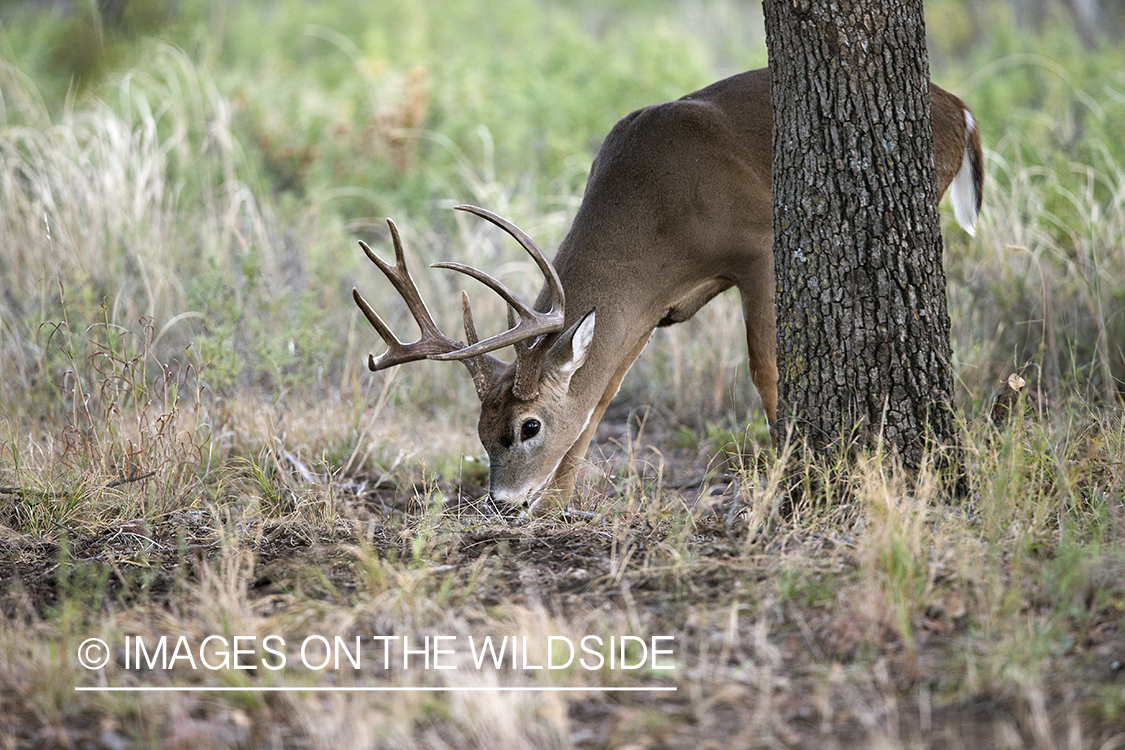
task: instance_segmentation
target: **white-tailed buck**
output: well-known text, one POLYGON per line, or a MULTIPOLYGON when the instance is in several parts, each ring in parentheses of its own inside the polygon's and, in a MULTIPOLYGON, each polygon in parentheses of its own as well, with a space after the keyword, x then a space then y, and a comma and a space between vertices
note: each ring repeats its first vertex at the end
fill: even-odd
MULTIPOLYGON (((389 220, 396 258, 394 266, 383 261, 363 242, 360 246, 397 289, 422 330, 419 341, 403 345, 355 289, 352 296, 389 348, 381 357, 369 357, 369 368, 379 370, 419 359, 460 360, 469 367, 480 401, 479 436, 490 457, 489 492, 495 501, 537 506, 544 496, 568 497, 596 427, 621 382, 656 328, 686 321, 717 294, 737 286, 742 302, 751 375, 771 424, 776 417, 777 383, 771 207, 772 121, 769 70, 762 69, 725 79, 676 101, 645 108, 623 117, 608 135, 593 162, 582 203, 552 263, 526 234, 504 219, 481 208, 458 206, 503 228, 524 247, 547 277, 536 304, 528 306, 490 275, 455 262, 434 264, 472 276, 494 290, 509 304, 509 330, 479 342, 466 295, 462 296, 467 344, 447 338, 438 330, 408 273, 397 229, 389 220), (511 345, 515 347, 516 362, 504 363, 487 353, 511 345)), ((981 205, 983 165, 979 134, 970 111, 957 97, 931 84, 936 171, 939 199, 950 186, 957 221, 971 233, 981 205)))

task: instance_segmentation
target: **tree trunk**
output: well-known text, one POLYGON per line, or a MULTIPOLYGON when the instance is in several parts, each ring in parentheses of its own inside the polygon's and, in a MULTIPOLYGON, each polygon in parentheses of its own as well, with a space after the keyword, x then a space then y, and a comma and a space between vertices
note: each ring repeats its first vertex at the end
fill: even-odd
POLYGON ((928 443, 950 447, 946 461, 960 462, 953 410, 950 332, 935 185, 930 95, 922 0, 764 0, 771 71, 774 126, 773 200, 780 409, 774 435, 783 442, 790 427, 819 454, 833 454, 842 447, 874 446, 880 439, 910 467, 919 466, 928 443))

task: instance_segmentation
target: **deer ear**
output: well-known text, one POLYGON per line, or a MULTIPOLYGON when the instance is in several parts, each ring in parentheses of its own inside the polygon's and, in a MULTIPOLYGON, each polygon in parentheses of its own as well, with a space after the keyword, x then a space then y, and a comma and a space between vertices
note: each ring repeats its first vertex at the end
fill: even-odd
POLYGON ((564 388, 569 387, 569 382, 574 373, 584 365, 593 340, 595 325, 595 311, 591 310, 558 338, 547 355, 547 362, 543 372, 546 377, 561 381, 560 385, 564 388))

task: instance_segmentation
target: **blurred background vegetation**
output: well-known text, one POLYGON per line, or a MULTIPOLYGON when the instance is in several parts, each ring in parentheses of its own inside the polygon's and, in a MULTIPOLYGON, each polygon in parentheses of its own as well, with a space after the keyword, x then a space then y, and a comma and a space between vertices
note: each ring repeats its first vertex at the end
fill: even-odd
MULTIPOLYGON (((302 0, 6 0, 0 7, 0 413, 10 419, 69 418, 80 408, 120 409, 121 393, 106 394, 99 356, 119 369, 140 358, 182 390, 215 405, 238 395, 294 404, 378 391, 386 376, 365 374, 364 355, 382 347, 352 306, 349 289, 357 284, 406 339, 411 328, 402 306, 354 246, 357 236, 388 252, 383 216, 397 219, 423 292, 446 330, 457 330, 459 279, 422 270, 428 262, 452 258, 497 271, 516 289, 533 296, 541 281, 512 242, 447 208, 466 201, 506 214, 550 249, 561 239, 578 204, 590 161, 614 121, 634 108, 671 99, 767 60, 759 4, 732 0, 418 0, 414 2, 302 0)), ((961 404, 974 415, 999 379, 1016 370, 1049 397, 1111 406, 1125 384, 1125 53, 1125 7, 1110 0, 933 0, 926 5, 933 79, 969 102, 980 124, 989 162, 984 211, 978 238, 965 236, 942 207, 961 404)), ((741 422, 754 409, 737 304, 727 297, 684 326, 661 332, 622 394, 682 423, 741 422)), ((462 368, 419 362, 397 377, 390 404, 450 413, 462 429, 475 419, 476 398, 462 368)), ((477 287, 478 318, 503 323, 503 308, 477 287)))

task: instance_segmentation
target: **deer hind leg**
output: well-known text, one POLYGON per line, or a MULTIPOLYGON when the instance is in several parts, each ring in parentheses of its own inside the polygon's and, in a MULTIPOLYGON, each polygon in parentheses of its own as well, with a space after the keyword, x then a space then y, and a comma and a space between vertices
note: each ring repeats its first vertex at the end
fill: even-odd
POLYGON ((775 285, 771 255, 770 262, 754 278, 744 280, 738 284, 742 303, 747 342, 749 367, 752 379, 759 394, 761 403, 771 425, 775 422, 778 398, 778 373, 776 361, 776 324, 774 303, 775 285))

